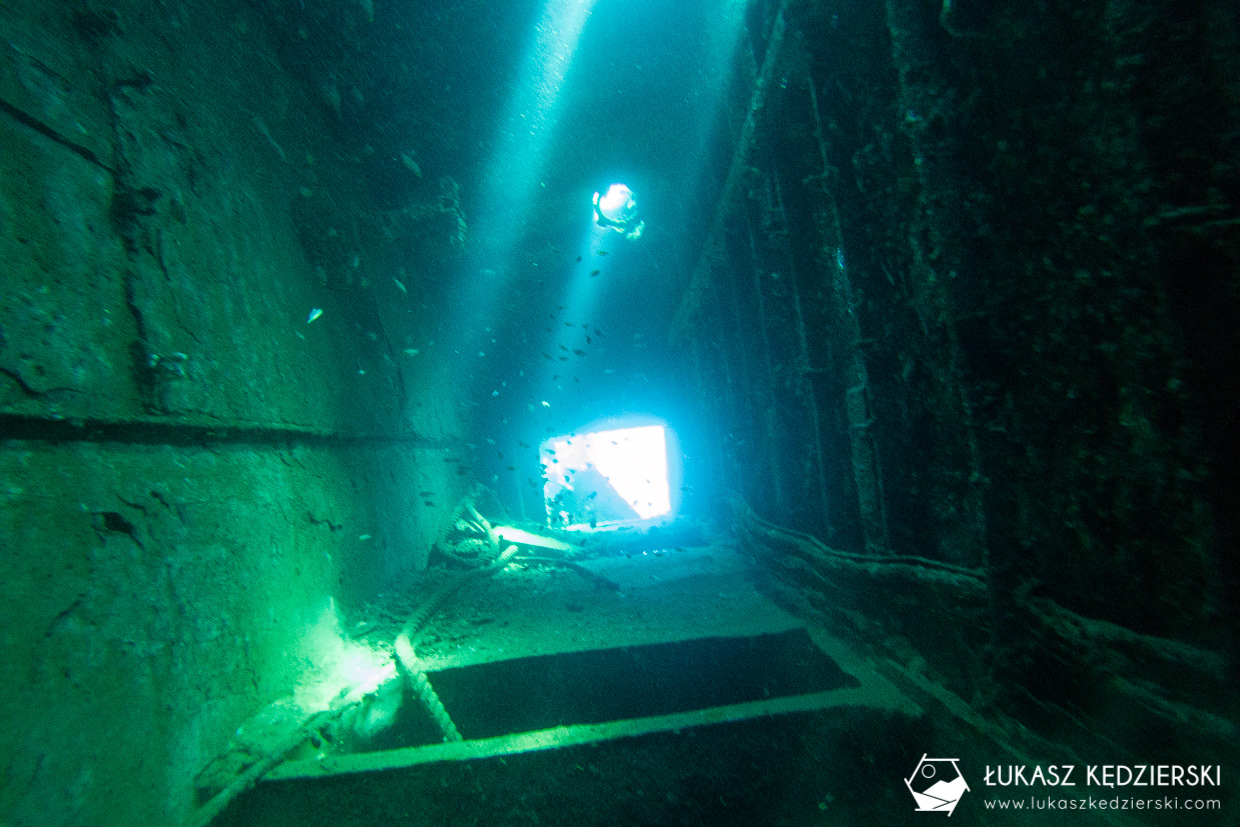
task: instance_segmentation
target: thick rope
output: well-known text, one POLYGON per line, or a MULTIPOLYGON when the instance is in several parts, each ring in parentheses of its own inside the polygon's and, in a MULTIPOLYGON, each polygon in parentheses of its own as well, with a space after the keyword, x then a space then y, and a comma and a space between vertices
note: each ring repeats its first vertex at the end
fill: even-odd
POLYGON ((426 677, 425 670, 417 657, 414 646, 429 619, 446 600, 468 585, 497 573, 509 564, 519 551, 517 545, 511 545, 489 565, 463 573, 428 597, 409 617, 396 639, 395 647, 398 661, 409 676, 413 690, 439 727, 446 742, 463 740, 444 706, 426 677))
MULTIPOLYGON (((397 661, 409 675, 412 689, 442 731, 445 741, 462 741, 462 737, 420 666, 413 644, 431 616, 447 599, 472 582, 491 576, 504 568, 517 555, 518 547, 513 544, 490 564, 464 573, 436 591, 414 611, 404 625, 396 641, 397 661)), ((204 827, 223 811, 232 800, 252 786, 283 759, 284 755, 303 742, 308 734, 362 700, 358 699, 338 708, 319 712, 306 719, 295 731, 248 768, 229 785, 197 809, 188 822, 193 827, 204 827)), ((488 531, 490 538, 495 543, 493 532, 488 531)), ((489 527, 483 519, 484 530, 489 527)))
POLYGON ((355 702, 336 709, 323 710, 309 717, 250 766, 226 787, 200 806, 191 814, 186 823, 187 827, 207 827, 227 806, 235 798, 252 787, 268 772, 281 762, 286 754, 305 741, 311 733, 355 704, 355 702))
POLYGON ((409 676, 412 689, 438 726, 445 741, 459 741, 463 739, 442 702, 428 680, 425 672, 420 665, 408 637, 402 633, 395 643, 398 660, 409 676))

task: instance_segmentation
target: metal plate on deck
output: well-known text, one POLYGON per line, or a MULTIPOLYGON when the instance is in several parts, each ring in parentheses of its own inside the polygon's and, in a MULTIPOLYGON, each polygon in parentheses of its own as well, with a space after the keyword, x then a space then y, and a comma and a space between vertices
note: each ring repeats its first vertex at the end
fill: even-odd
MULTIPOLYGON (((872 811, 874 791, 896 789, 890 778, 917 756, 907 752, 925 731, 923 713, 838 641, 816 629, 740 642, 690 642, 686 664, 710 659, 705 653, 743 656, 764 642, 801 658, 807 634, 819 656, 844 676, 844 685, 832 689, 597 723, 581 723, 465 741, 290 762, 274 769, 258 787, 237 800, 219 820, 218 827, 329 827, 383 823, 445 825, 531 823, 585 827, 630 823, 756 824, 761 823, 862 823, 864 814, 872 811)), ((781 688, 792 693, 803 687, 787 681, 781 688)), ((702 679, 686 673, 684 683, 702 679)), ((751 663, 755 675, 763 664, 751 663)))
POLYGON ((590 562, 591 567, 619 587, 604 589, 570 572, 519 567, 498 575, 438 620, 417 653, 465 741, 442 744, 420 704, 409 694, 400 715, 406 719, 374 742, 357 749, 285 762, 229 807, 220 825, 329 825, 374 823, 445 824, 512 823, 616 824, 649 803, 661 809, 694 786, 693 800, 733 819, 774 785, 795 785, 799 793, 786 798, 786 806, 811 810, 835 794, 829 785, 843 783, 827 756, 837 752, 855 773, 873 772, 874 761, 856 753, 850 733, 860 728, 880 733, 883 744, 909 743, 922 712, 845 645, 819 629, 808 629, 757 591, 744 560, 727 549, 709 549, 590 562))

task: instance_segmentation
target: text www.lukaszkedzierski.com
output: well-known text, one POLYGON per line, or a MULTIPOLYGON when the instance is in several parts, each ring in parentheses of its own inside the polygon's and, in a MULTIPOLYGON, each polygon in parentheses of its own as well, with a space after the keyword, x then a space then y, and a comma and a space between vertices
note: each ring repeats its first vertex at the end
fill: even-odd
POLYGON ((1182 799, 1174 797, 1150 798, 1097 797, 1073 798, 1058 798, 1047 796, 1031 796, 1023 798, 1002 798, 985 800, 985 809, 998 810, 1188 810, 1221 810, 1219 799, 1182 799))

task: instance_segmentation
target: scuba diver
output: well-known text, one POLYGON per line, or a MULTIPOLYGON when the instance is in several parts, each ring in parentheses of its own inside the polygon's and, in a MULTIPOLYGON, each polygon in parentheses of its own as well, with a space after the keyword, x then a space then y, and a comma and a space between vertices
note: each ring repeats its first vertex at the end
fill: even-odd
POLYGON ((629 187, 623 184, 611 184, 604 195, 594 192, 593 200, 595 221, 599 226, 615 230, 631 240, 639 238, 644 230, 645 222, 640 219, 637 204, 629 187))

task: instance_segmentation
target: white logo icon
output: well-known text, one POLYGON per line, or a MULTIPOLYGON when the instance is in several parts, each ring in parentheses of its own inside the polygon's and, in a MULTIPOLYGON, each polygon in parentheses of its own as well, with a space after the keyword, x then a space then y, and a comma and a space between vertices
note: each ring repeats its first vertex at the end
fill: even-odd
POLYGON ((910 777, 905 782, 916 802, 918 811, 946 812, 950 816, 965 791, 970 789, 959 769, 958 764, 959 759, 951 758, 930 758, 923 753, 923 757, 910 777))

